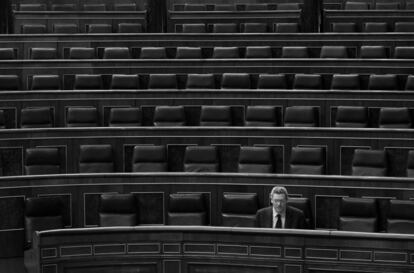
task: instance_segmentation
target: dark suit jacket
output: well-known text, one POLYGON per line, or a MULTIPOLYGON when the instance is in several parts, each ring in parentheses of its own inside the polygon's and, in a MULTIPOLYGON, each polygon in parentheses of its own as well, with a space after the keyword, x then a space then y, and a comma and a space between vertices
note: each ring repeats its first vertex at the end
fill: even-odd
MULTIPOLYGON (((286 210, 285 228, 290 229, 306 229, 306 222, 305 217, 302 211, 296 208, 287 205, 286 210)), ((257 211, 256 216, 256 226, 266 228, 272 228, 273 220, 273 206, 268 206, 270 207, 263 208, 257 211)))

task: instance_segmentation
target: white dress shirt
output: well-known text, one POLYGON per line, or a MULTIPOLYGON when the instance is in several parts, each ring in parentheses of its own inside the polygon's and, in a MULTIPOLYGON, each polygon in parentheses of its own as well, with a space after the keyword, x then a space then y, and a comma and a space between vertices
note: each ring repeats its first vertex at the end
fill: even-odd
MULTIPOLYGON (((272 220, 273 222, 272 227, 275 228, 276 228, 276 224, 277 218, 278 213, 276 212, 274 208, 273 209, 273 216, 272 220)), ((286 217, 285 213, 281 214, 280 213, 281 217, 282 227, 284 230, 285 226, 286 217)))

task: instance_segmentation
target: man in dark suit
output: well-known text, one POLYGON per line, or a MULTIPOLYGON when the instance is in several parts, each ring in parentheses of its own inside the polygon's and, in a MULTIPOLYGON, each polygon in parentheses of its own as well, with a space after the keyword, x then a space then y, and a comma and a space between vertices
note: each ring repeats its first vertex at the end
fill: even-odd
POLYGON ((266 228, 302 229, 306 228, 306 224, 305 217, 302 211, 291 206, 287 206, 288 194, 287 190, 283 187, 275 186, 270 193, 270 198, 272 205, 268 207, 258 210, 256 217, 256 226, 266 228))

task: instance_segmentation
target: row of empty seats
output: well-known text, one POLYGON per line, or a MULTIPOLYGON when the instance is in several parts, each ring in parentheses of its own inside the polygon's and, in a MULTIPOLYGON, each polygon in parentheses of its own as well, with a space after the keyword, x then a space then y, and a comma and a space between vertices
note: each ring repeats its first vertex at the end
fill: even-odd
POLYGON ((34 34, 57 33, 69 34, 84 33, 140 33, 146 31, 143 25, 139 23, 123 22, 122 21, 114 24, 102 23, 95 23, 85 24, 83 28, 76 23, 55 23, 48 27, 47 25, 43 24, 22 24, 20 27, 20 34, 34 34))
POLYGON ((301 10, 301 4, 297 3, 287 3, 271 4, 263 3, 231 4, 194 4, 186 3, 184 4, 178 4, 174 5, 174 10, 179 11, 227 11, 231 12, 242 11, 256 11, 279 10, 285 10, 283 11, 292 10, 301 10))
POLYGON ((367 10, 371 9, 376 10, 397 10, 401 9, 414 10, 414 1, 408 1, 405 3, 398 2, 396 1, 392 1, 378 2, 372 3, 361 1, 346 1, 343 6, 344 11, 345 10, 367 10))
POLYGON ((285 33, 296 33, 300 31, 300 26, 298 23, 292 22, 265 23, 257 22, 245 22, 240 24, 234 23, 214 23, 210 24, 202 23, 193 23, 175 24, 175 32, 190 33, 238 33, 236 32, 245 33, 264 33, 268 32, 285 33))
MULTIPOLYGON (((399 21, 393 22, 379 22, 377 21, 373 22, 367 21, 369 22, 364 22, 358 23, 350 21, 349 22, 345 22, 332 22, 330 31, 333 32, 349 33, 356 32, 379 33, 382 32, 414 32, 414 22, 403 22, 399 21)), ((372 20, 371 18, 366 20, 372 20)))
POLYGON ((114 4, 96 3, 92 4, 90 3, 86 4, 82 4, 81 6, 71 3, 61 4, 53 3, 49 5, 45 4, 37 3, 22 3, 17 6, 18 11, 78 11, 134 11, 141 10, 139 6, 135 3, 112 3, 114 4))

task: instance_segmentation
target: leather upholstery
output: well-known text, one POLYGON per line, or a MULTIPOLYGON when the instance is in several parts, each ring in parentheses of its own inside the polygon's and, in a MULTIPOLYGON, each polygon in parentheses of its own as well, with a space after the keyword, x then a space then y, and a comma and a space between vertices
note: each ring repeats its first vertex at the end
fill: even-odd
POLYGON ((183 106, 157 106, 155 107, 154 118, 154 126, 185 126, 186 122, 185 111, 183 106))
POLYGON ((289 197, 288 202, 287 200, 287 205, 290 206, 294 207, 302 211, 305 217, 306 223, 306 227, 309 229, 313 229, 314 227, 313 215, 311 205, 309 198, 295 197, 289 197))
POLYGON ((69 58, 72 59, 94 59, 96 58, 95 53, 95 48, 81 47, 71 47, 69 51, 69 58))
POLYGON ((405 86, 405 88, 403 89, 407 90, 414 91, 414 75, 408 75, 407 78, 405 86))
POLYGON ((387 232, 392 233, 399 233, 414 234, 414 217, 413 213, 414 209, 414 200, 394 200, 390 199, 390 205, 387 217, 387 232))
POLYGON ((212 58, 218 59, 229 58, 238 58, 240 57, 239 48, 237 47, 214 47, 213 52, 212 58))
POLYGON ((20 88, 20 79, 18 75, 0 75, 0 90, 11 90, 9 91, 19 90, 20 88))
POLYGON ((322 87, 322 79, 321 75, 317 74, 295 74, 294 79, 293 88, 296 89, 321 89, 322 87))
POLYGON ((177 59, 201 59, 202 57, 202 52, 200 47, 177 47, 176 56, 177 59))
POLYGON ((99 219, 99 225, 103 227, 116 226, 133 226, 138 225, 138 212, 137 208, 138 202, 133 194, 103 194, 100 196, 99 219))
POLYGON ((361 198, 343 197, 341 201, 340 213, 338 227, 339 230, 349 231, 368 232, 375 232, 378 230, 377 225, 377 219, 378 215, 376 201, 375 199, 361 198))
POLYGON ((78 74, 77 74, 75 75, 74 84, 74 88, 75 90, 86 89, 90 90, 91 89, 102 89, 102 80, 101 75, 78 74))
POLYGON ((272 51, 270 46, 247 46, 246 49, 245 57, 248 58, 271 58, 272 56, 272 51))
POLYGON ((61 88, 61 81, 59 75, 33 75, 32 80, 31 89, 34 90, 60 90, 61 88))
POLYGON ((382 128, 411 128, 412 126, 411 114, 408 108, 404 107, 384 107, 380 109, 379 118, 379 127, 382 128))
POLYGON ((148 88, 151 89, 166 89, 170 88, 171 89, 177 89, 177 81, 176 74, 151 74, 149 78, 148 88))
POLYGON ((46 25, 42 24, 26 24, 22 25, 22 34, 42 34, 47 32, 46 29, 46 25))
POLYGON ((389 74, 381 75, 371 74, 369 77, 368 89, 371 90, 398 90, 398 81, 397 76, 393 74, 389 74))
POLYGON ((352 165, 352 175, 357 176, 387 176, 387 156, 385 150, 375 150, 359 149, 355 149, 354 153, 352 165))
POLYGON ((105 48, 104 51, 103 59, 129 59, 131 58, 128 47, 108 47, 110 48, 105 48))
POLYGON ((251 87, 250 84, 250 75, 246 73, 223 73, 222 75, 221 88, 226 89, 236 89, 234 88, 248 89, 251 87))
POLYGON ((168 170, 167 150, 165 146, 159 145, 161 146, 155 145, 138 145, 134 147, 133 153, 132 168, 132 172, 167 172, 168 170))
POLYGON ((114 172, 115 170, 113 159, 113 154, 112 145, 102 144, 104 145, 80 145, 79 162, 79 173, 99 173, 114 172))
POLYGON ((350 33, 358 31, 357 30, 357 28, 355 22, 335 22, 337 23, 332 23, 332 32, 345 33, 350 32, 350 33))
POLYGON ((206 28, 205 24, 183 24, 182 27, 182 32, 185 33, 204 33, 206 32, 206 28))
POLYGON ((0 48, 0 60, 11 60, 16 59, 14 48, 0 48))
POLYGON ((143 28, 142 24, 136 23, 119 23, 118 26, 118 33, 141 33, 143 32, 143 28))
POLYGON ((388 30, 388 24, 385 22, 367 22, 365 23, 364 24, 364 32, 387 32, 388 30))
POLYGON ((186 87, 186 88, 191 89, 214 89, 215 87, 215 79, 213 74, 188 74, 187 78, 186 87))
POLYGON ((267 31, 267 24, 263 23, 244 23, 243 26, 243 32, 246 33, 266 33, 267 31))
POLYGON ((184 4, 184 11, 205 11, 207 10, 206 5, 202 4, 184 4))
POLYGON ((169 198, 169 202, 167 220, 168 225, 208 225, 207 216, 207 211, 203 194, 199 193, 178 193, 176 194, 170 194, 169 198))
POLYGON ((106 11, 106 5, 104 4, 84 4, 83 7, 84 11, 106 11))
POLYGON ((256 212, 259 208, 258 203, 258 198, 256 193, 224 193, 222 201, 222 214, 221 214, 223 226, 248 227, 254 227, 255 225, 256 212))
POLYGON ((163 47, 142 47, 141 49, 140 58, 143 59, 163 59, 167 58, 166 51, 167 50, 163 47))
POLYGON ((335 127, 361 128, 365 128, 368 127, 368 121, 369 123, 368 114, 368 110, 366 107, 358 106, 338 106, 336 116, 335 127))
POLYGON ((304 174, 321 175, 325 174, 326 157, 324 148, 320 147, 302 147, 298 146, 296 147, 292 147, 291 151, 290 162, 290 168, 289 173, 294 174, 304 174))
POLYGON ((57 52, 56 48, 31 48, 31 59, 56 59, 57 57, 57 52))
POLYGON ((319 117, 318 108, 311 106, 292 106, 290 107, 286 107, 285 111, 284 122, 284 126, 287 127, 318 127, 319 121, 319 117))
POLYGON ((245 126, 270 126, 268 127, 278 126, 278 115, 276 110, 277 108, 273 106, 263 106, 259 105, 261 106, 247 106, 246 111, 245 122, 245 126))
POLYGON ((185 151, 184 164, 184 172, 220 172, 220 167, 218 155, 218 151, 216 146, 187 146, 185 151))
POLYGON ((401 59, 414 59, 414 47, 412 46, 408 46, 402 47, 404 46, 398 46, 394 48, 394 58, 401 59))
POLYGON ((320 58, 349 58, 347 48, 344 46, 322 46, 320 54, 320 58))
POLYGON ((19 11, 46 11, 46 5, 42 4, 29 4, 21 3, 19 6, 19 11))
POLYGON ((48 128, 53 127, 53 116, 51 109, 48 107, 31 107, 29 108, 23 108, 21 111, 21 128, 48 128))
POLYGON ((394 32, 413 32, 414 30, 414 22, 395 22, 394 27, 394 32))
POLYGON ((53 32, 56 33, 74 34, 79 32, 79 28, 77 24, 54 24, 53 27, 53 32))
POLYGON ((384 46, 371 46, 365 45, 360 47, 360 57, 363 58, 387 58, 387 54, 386 50, 384 46))
POLYGON ((407 177, 414 177, 414 150, 410 150, 408 151, 407 164, 407 177))
POLYGON ((202 106, 201 108, 200 121, 200 126, 231 126, 232 124, 232 115, 230 106, 202 106))
POLYGON ((38 147, 40 148, 27 148, 25 151, 25 164, 24 169, 26 175, 49 174, 56 174, 60 173, 61 162, 58 148, 38 147))
POLYGON ((138 89, 139 87, 139 76, 136 74, 129 75, 121 74, 116 74, 112 75, 111 85, 111 89, 138 89))
POLYGON ((112 33, 112 25, 108 24, 89 24, 87 29, 88 31, 88 33, 112 33))
POLYGON ((357 74, 335 74, 332 76, 331 89, 342 90, 360 90, 360 82, 359 75, 357 74))
POLYGON ((136 11, 137 9, 137 5, 134 3, 114 3, 113 7, 114 11, 136 11))
POLYGON ((128 107, 123 107, 121 108, 115 107, 110 109, 109 120, 109 127, 141 126, 141 119, 142 117, 140 108, 128 107))
POLYGON ((97 109, 94 107, 69 107, 67 110, 66 127, 94 127, 98 126, 98 116, 97 109))
POLYGON ((299 24, 297 23, 276 23, 275 33, 295 33, 299 32, 299 24))
POLYGON ((76 5, 74 4, 52 4, 51 9, 53 11, 75 11, 76 9, 76 5))
POLYGON ((288 88, 286 78, 287 77, 283 74, 259 74, 257 88, 260 89, 286 89, 288 88))
POLYGON ((213 24, 213 33, 235 33, 239 32, 238 29, 238 25, 234 23, 215 23, 217 24, 213 24))
POLYGON ((263 11, 268 10, 268 5, 266 4, 256 3, 258 4, 246 4, 245 9, 247 11, 263 11))
POLYGON ((274 163, 273 156, 273 152, 271 147, 256 147, 242 146, 240 149, 238 168, 238 173, 272 173, 274 170, 273 161, 274 163))
POLYGON ((281 4, 277 4, 277 10, 300 10, 300 7, 298 3, 279 3, 281 4))
POLYGON ((217 11, 234 11, 236 10, 236 6, 232 4, 215 4, 214 6, 214 10, 217 11))
POLYGON ((305 46, 286 46, 282 47, 282 58, 309 58, 308 48, 305 46))
POLYGON ((400 9, 400 6, 398 2, 391 2, 387 3, 383 2, 376 2, 375 5, 375 9, 378 10, 396 10, 400 9))
POLYGON ((368 3, 364 2, 358 2, 346 1, 345 4, 344 9, 347 10, 368 10, 369 8, 369 7, 368 3))

